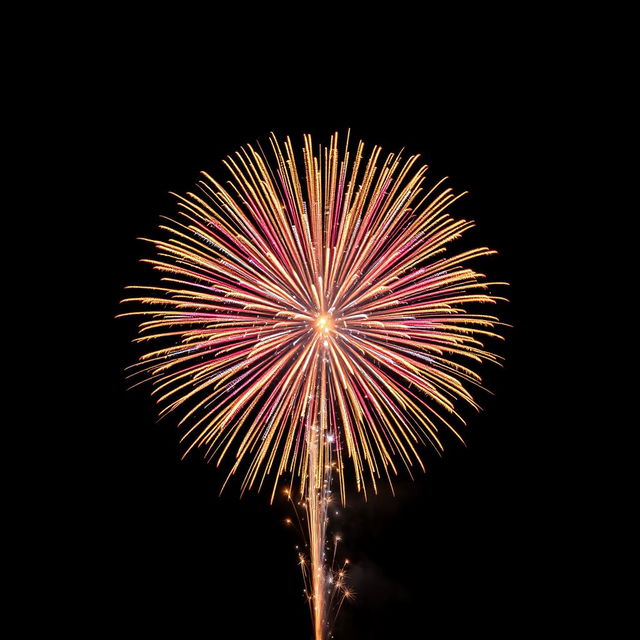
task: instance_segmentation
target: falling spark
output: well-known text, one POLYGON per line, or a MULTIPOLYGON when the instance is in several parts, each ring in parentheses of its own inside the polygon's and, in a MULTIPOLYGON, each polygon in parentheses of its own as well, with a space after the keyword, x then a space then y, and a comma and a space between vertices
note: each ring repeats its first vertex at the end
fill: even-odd
MULTIPOLYGON (((310 135, 306 135, 301 159, 297 158, 289 137, 282 143, 272 136, 270 154, 248 145, 225 160, 231 178, 224 185, 204 172, 195 192, 178 197, 178 215, 160 226, 166 239, 146 240, 155 246, 156 257, 145 261, 162 275, 154 286, 129 287, 143 292, 125 300, 139 309, 121 315, 141 317, 137 343, 163 342, 162 346, 148 350, 132 368, 132 378, 151 382, 163 416, 179 410, 187 451, 200 448, 216 465, 233 455, 228 479, 242 468, 241 491, 263 487, 270 478, 272 502, 282 478, 287 478, 305 507, 311 562, 299 556, 313 613, 316 640, 327 638, 330 624, 325 584, 333 575, 324 560, 331 486, 335 476, 343 504, 349 477, 366 497, 384 478, 390 485, 400 469, 423 468, 423 444, 442 450, 441 429, 456 432, 458 400, 479 409, 469 389, 482 383, 473 366, 500 360, 483 343, 497 337, 498 317, 478 312, 477 306, 502 300, 489 292, 493 284, 466 265, 472 260, 495 253, 485 247, 448 255, 447 246, 473 226, 473 222, 452 219, 446 210, 461 197, 439 183, 425 189, 427 167, 417 165, 418 156, 384 155, 377 145, 366 156, 363 143, 340 150, 336 133, 316 154, 310 135)), ((354 595, 341 576, 339 606, 354 595)))

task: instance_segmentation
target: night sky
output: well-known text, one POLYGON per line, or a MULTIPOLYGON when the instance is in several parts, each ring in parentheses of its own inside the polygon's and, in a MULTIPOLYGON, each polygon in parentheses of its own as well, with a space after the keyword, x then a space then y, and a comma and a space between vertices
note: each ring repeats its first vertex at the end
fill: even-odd
POLYGON ((357 640, 459 637, 463 634, 520 637, 522 629, 543 631, 561 585, 551 579, 543 591, 536 586, 547 571, 558 501, 550 501, 554 456, 547 445, 549 424, 540 424, 538 408, 541 351, 531 310, 536 305, 533 262, 542 234, 531 222, 537 213, 529 191, 538 180, 534 159, 539 152, 531 86, 493 59, 472 60, 443 81, 430 79, 427 62, 388 78, 359 73, 337 79, 326 68, 320 82, 309 83, 304 75, 273 84, 268 72, 245 75, 241 68, 209 80, 200 73, 185 81, 168 59, 151 71, 138 59, 129 68, 123 60, 105 87, 99 138, 103 150, 98 206, 105 257, 101 343, 104 349, 99 381, 100 409, 86 424, 99 439, 99 450, 91 458, 96 539, 88 551, 90 603, 101 630, 150 637, 166 633, 181 637, 310 639, 311 626, 294 547, 300 541, 282 522, 291 513, 284 501, 269 507, 267 494, 238 497, 237 484, 217 496, 225 472, 207 466, 196 454, 182 462, 175 416, 156 422, 156 408, 144 386, 128 392, 122 369, 137 357, 134 320, 115 320, 125 285, 152 282, 155 274, 136 261, 152 251, 135 237, 155 235, 160 216, 176 210, 169 191, 184 192, 193 186, 200 170, 224 177, 221 159, 244 143, 262 139, 271 131, 295 138, 305 132, 326 143, 331 132, 352 129, 352 139, 421 155, 430 166, 430 184, 447 175, 454 190, 471 192, 450 211, 456 217, 474 218, 477 225, 464 242, 497 249, 501 255, 476 261, 473 266, 493 279, 510 281, 509 302, 498 309, 503 319, 514 326, 494 349, 506 359, 504 368, 484 365, 484 381, 495 395, 476 393, 484 413, 466 412, 465 447, 451 436, 443 459, 425 448, 427 474, 397 480, 395 498, 385 487, 366 503, 354 494, 338 519, 357 599, 343 609, 335 630, 336 639, 357 640), (425 83, 414 75, 422 68, 425 83))

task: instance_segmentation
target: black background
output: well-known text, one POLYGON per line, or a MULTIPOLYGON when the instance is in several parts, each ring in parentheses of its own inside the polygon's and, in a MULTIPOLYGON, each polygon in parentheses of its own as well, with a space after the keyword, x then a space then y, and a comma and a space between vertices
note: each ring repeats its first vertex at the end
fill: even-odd
POLYGON ((366 503, 353 495, 339 520, 357 599, 344 608, 335 630, 336 639, 443 638, 469 633, 518 638, 524 630, 542 632, 562 606, 564 539, 558 523, 565 508, 557 481, 557 455, 549 444, 561 421, 540 408, 541 378, 546 356, 535 309, 540 306, 540 273, 534 266, 549 246, 540 215, 543 158, 552 156, 541 133, 547 101, 534 62, 521 54, 507 61, 502 55, 474 55, 449 73, 413 51, 411 65, 374 67, 361 57, 352 69, 315 59, 312 68, 281 76, 272 67, 250 71, 240 66, 199 66, 195 74, 189 62, 174 66, 169 55, 151 65, 145 57, 119 61, 106 76, 91 140, 100 157, 95 180, 101 195, 91 209, 100 235, 101 311, 99 381, 85 399, 89 410, 83 425, 97 444, 84 454, 92 485, 79 507, 84 524, 77 533, 81 562, 87 562, 82 610, 103 630, 153 636, 167 631, 183 637, 308 638, 312 633, 293 546, 300 541, 281 522, 290 514, 285 504, 268 505, 267 495, 249 495, 240 500, 234 485, 221 497, 217 496, 223 475, 194 456, 183 462, 173 417, 156 423, 154 404, 143 387, 128 392, 123 370, 139 353, 129 342, 136 328, 131 320, 115 320, 124 285, 152 281, 153 273, 136 261, 150 252, 136 236, 153 236, 161 214, 175 211, 169 191, 184 192, 192 187, 200 170, 223 176, 222 158, 242 144, 264 138, 271 131, 295 138, 311 132, 320 143, 337 130, 390 150, 421 154, 430 167, 430 181, 448 175, 455 190, 470 192, 452 213, 477 221, 468 243, 493 247, 501 253, 476 265, 492 278, 512 283, 499 313, 514 326, 496 348, 506 359, 504 368, 484 367, 486 384, 496 395, 479 394, 483 414, 467 413, 466 448, 450 438, 444 459, 426 450, 427 475, 397 481, 395 498, 385 489, 366 503))

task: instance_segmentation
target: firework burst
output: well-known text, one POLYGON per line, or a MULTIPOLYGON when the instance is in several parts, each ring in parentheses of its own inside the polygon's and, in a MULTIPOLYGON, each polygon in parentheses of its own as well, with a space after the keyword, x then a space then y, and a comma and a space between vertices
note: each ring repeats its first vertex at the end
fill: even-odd
POLYGON ((144 292, 127 300, 140 308, 122 315, 142 316, 137 343, 160 343, 143 355, 131 374, 151 383, 163 415, 180 410, 187 452, 198 447, 216 464, 231 456, 229 477, 242 469, 242 490, 261 487, 270 479, 271 500, 284 476, 306 505, 311 551, 311 590, 315 599, 316 638, 324 637, 327 616, 321 593, 330 573, 322 559, 326 544, 327 510, 332 476, 336 476, 341 500, 345 500, 347 478, 353 478, 359 492, 376 491, 382 478, 390 482, 400 469, 424 468, 421 456, 425 444, 442 450, 441 432, 463 422, 455 407, 459 400, 478 409, 469 389, 482 383, 474 367, 483 361, 497 362, 499 358, 484 347, 485 339, 497 337, 498 318, 477 312, 478 304, 497 302, 483 276, 466 265, 472 260, 495 252, 483 247, 448 256, 446 246, 473 226, 473 222, 452 219, 446 211, 459 197, 441 182, 425 187, 427 167, 418 165, 418 156, 384 155, 378 146, 365 155, 362 141, 350 152, 348 138, 342 151, 336 133, 326 147, 315 148, 307 135, 299 159, 289 139, 282 143, 272 136, 268 153, 249 144, 224 161, 231 177, 223 185, 205 172, 194 193, 178 196, 178 214, 161 226, 166 239, 152 241, 157 257, 145 261, 163 275, 156 286, 133 287, 144 292))

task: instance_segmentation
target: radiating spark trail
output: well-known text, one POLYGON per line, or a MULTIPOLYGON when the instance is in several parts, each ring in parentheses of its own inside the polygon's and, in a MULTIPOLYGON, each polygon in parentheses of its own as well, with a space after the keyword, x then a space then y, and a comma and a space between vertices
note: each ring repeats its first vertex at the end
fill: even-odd
MULTIPOLYGON (((460 197, 441 184, 426 186, 427 167, 417 165, 418 156, 384 155, 378 146, 366 154, 363 142, 340 149, 337 133, 316 151, 309 135, 305 136, 301 158, 296 156, 291 140, 270 139, 270 152, 248 145, 224 160, 231 179, 222 184, 205 172, 195 191, 178 197, 178 215, 162 223, 163 240, 146 240, 155 246, 156 256, 145 261, 161 276, 153 286, 131 287, 142 292, 126 300, 139 308, 121 315, 140 317, 138 341, 149 349, 130 370, 135 382, 150 381, 163 416, 178 410, 187 452, 200 448, 216 465, 233 456, 228 479, 242 469, 241 491, 262 487, 271 478, 271 500, 284 477, 305 502, 310 549, 310 587, 317 640, 325 639, 328 618, 325 582, 332 576, 325 562, 329 491, 334 477, 344 504, 347 478, 352 477, 359 492, 377 491, 383 477, 389 484, 401 469, 423 468, 422 451, 425 444, 442 451, 441 430, 456 431, 460 401, 478 410, 470 388, 482 386, 475 365, 501 360, 484 346, 501 324, 496 316, 480 313, 479 306, 503 299, 491 294, 492 283, 468 266, 473 259, 496 253, 484 247, 450 255, 446 249, 474 224, 451 218, 447 211, 460 197)), ((352 593, 345 587, 339 604, 352 593)))

